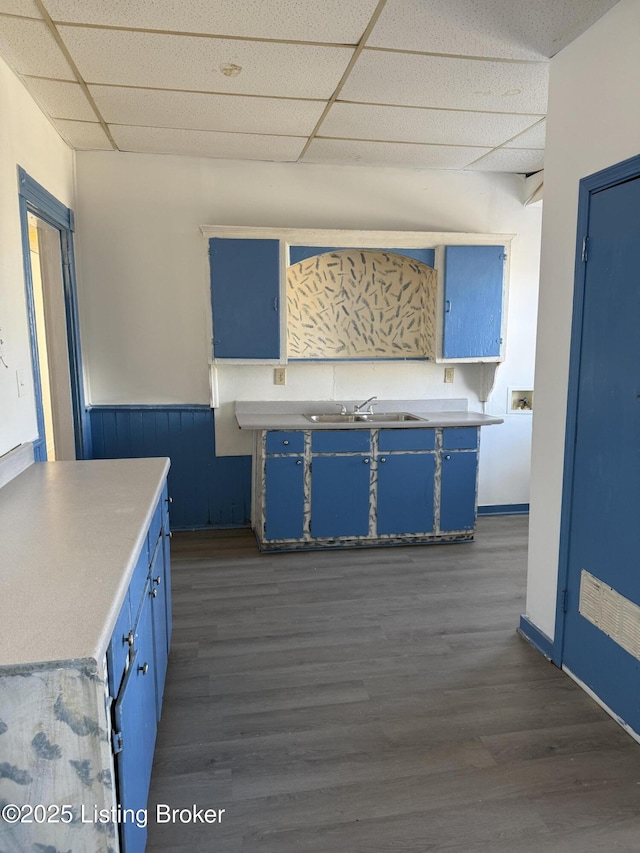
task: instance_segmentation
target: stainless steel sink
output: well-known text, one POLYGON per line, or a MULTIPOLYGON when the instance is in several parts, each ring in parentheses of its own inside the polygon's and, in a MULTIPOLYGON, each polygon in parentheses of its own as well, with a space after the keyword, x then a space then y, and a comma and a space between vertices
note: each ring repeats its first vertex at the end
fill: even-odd
POLYGON ((399 413, 366 413, 344 414, 337 413, 305 415, 308 420, 317 423, 369 423, 373 424, 380 423, 387 423, 413 421, 424 422, 429 420, 403 411, 399 413))

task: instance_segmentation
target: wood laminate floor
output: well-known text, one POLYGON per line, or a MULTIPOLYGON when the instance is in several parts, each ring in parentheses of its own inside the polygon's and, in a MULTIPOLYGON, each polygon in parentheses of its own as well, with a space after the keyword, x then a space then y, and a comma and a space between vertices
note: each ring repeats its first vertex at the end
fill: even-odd
POLYGON ((148 853, 239 853, 495 853, 600 853, 640 851, 640 747, 577 686, 515 634, 524 605, 527 517, 481 518, 476 542, 470 544, 260 555, 249 531, 176 534, 172 542, 174 629, 162 720, 159 727, 151 791, 148 853), (156 805, 225 809, 220 825, 154 823, 156 805))

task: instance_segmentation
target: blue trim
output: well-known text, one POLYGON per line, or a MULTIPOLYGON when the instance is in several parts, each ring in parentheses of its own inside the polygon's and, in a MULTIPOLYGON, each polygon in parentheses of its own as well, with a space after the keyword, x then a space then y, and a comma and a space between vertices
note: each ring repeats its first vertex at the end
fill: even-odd
POLYGON ((520 504, 490 505, 478 506, 478 515, 494 516, 497 515, 519 515, 528 514, 530 507, 528 503, 524 503, 520 504))
POLYGON ((518 633, 535 648, 547 658, 555 663, 553 656, 554 645, 553 641, 549 638, 532 623, 526 615, 521 615, 518 633))
POLYGON ((94 406, 89 409, 93 446, 93 458, 131 458, 167 456, 172 460, 168 478, 170 494, 173 499, 170 512, 172 529, 195 529, 245 527, 249 525, 251 498, 251 456, 217 457, 215 450, 214 411, 207 405, 152 405, 94 406))
POLYGON ((73 234, 75 224, 74 213, 18 166, 19 207, 22 235, 23 260, 36 410, 38 438, 34 443, 34 454, 37 461, 46 461, 46 453, 41 381, 38 357, 33 288, 28 230, 28 213, 35 215, 59 231, 61 243, 61 255, 71 394, 76 457, 80 459, 91 457, 90 427, 85 405, 83 380, 73 234))
POLYGON ((582 241, 588 235, 591 194, 611 187, 622 182, 640 176, 640 154, 579 180, 579 188, 576 245, 574 268, 574 288, 566 421, 559 556, 555 627, 552 658, 554 663, 561 665, 563 657, 565 626, 565 614, 563 605, 564 593, 568 582, 570 538, 572 519, 572 503, 577 425, 578 393, 581 357, 586 264, 582 260, 582 241))

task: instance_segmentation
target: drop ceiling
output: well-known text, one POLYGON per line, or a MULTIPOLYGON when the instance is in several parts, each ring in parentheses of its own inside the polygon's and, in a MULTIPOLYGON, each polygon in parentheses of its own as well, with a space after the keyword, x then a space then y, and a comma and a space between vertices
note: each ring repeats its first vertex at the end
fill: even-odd
POLYGON ((75 149, 109 150, 284 162, 379 165, 441 169, 532 173, 543 168, 549 59, 614 6, 615 0, 229 0, 0 0, 0 51, 64 139, 75 149))

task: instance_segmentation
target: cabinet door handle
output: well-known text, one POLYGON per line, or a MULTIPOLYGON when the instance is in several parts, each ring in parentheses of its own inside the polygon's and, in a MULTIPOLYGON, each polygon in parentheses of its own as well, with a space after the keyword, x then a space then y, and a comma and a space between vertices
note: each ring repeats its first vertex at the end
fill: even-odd
POLYGON ((451 301, 447 299, 446 301, 445 299, 445 313, 451 313, 451 301))
POLYGON ((381 463, 385 463, 387 461, 385 457, 381 457, 380 460, 381 463))
POLYGON ((162 579, 160 574, 154 578, 154 582, 157 586, 158 585, 160 584, 162 579))
POLYGON ((173 498, 171 497, 167 497, 166 500, 166 502, 170 504, 173 503, 173 498))
POLYGON ((302 465, 302 460, 298 459, 297 461, 296 459, 296 465, 302 465))
POLYGON ((155 588, 150 591, 150 593, 151 597, 155 598, 157 595, 157 589, 155 588))
POLYGON ((448 461, 451 459, 451 456, 449 455, 445 455, 444 458, 447 462, 448 461))
POLYGON ((123 636, 123 646, 126 642, 130 647, 134 645, 134 633, 132 629, 128 634, 128 635, 123 636))
POLYGON ((365 464, 369 464, 370 460, 368 457, 366 457, 363 459, 363 463, 365 464))
POLYGON ((142 673, 142 675, 146 675, 148 672, 149 668, 149 664, 145 663, 144 665, 140 666, 138 666, 138 671, 142 673))
POLYGON ((285 445, 285 446, 289 444, 289 440, 283 440, 283 445, 285 445))

